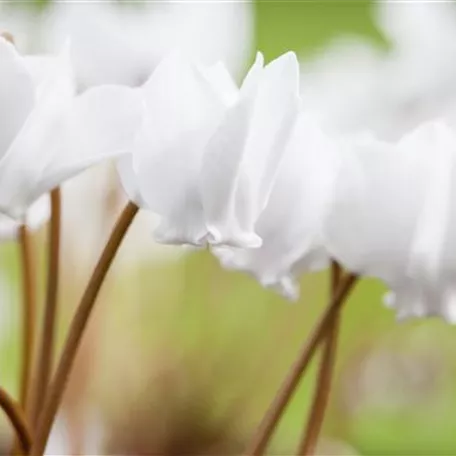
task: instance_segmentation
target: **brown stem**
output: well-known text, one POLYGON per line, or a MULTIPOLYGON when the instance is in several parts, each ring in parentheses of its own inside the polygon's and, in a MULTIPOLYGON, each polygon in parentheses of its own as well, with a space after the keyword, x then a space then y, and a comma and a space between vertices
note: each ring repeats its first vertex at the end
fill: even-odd
POLYGON ((41 336, 40 350, 36 367, 36 376, 34 379, 34 387, 31 407, 29 412, 33 424, 35 427, 39 412, 42 407, 52 371, 54 348, 55 326, 57 310, 58 290, 59 276, 60 242, 61 232, 60 228, 61 218, 61 193, 58 187, 51 191, 51 216, 49 230, 49 241, 47 290, 43 326, 41 336))
POLYGON ((13 400, 3 388, 0 388, 0 406, 3 410, 9 419, 16 432, 21 449, 24 454, 28 454, 32 444, 32 437, 23 413, 21 409, 13 400))
POLYGON ((19 229, 19 241, 21 253, 23 284, 23 323, 22 334, 23 338, 22 347, 22 368, 20 390, 20 402, 21 406, 24 410, 28 402, 28 395, 30 383, 33 357, 35 334, 36 303, 35 288, 35 277, 32 240, 31 235, 26 225, 21 225, 19 229))
MULTIPOLYGON (((314 454, 319 435, 321 430, 328 401, 331 387, 331 382, 335 361, 338 335, 340 323, 340 318, 339 311, 332 319, 326 331, 325 338, 324 350, 320 366, 314 398, 306 429, 301 443, 298 449, 298 455, 310 455, 314 454)), ((331 297, 333 298, 337 290, 341 274, 341 269, 337 262, 333 261, 331 269, 331 297)))
POLYGON ((292 366, 287 376, 270 407, 263 419, 254 437, 245 454, 253 456, 261 456, 264 452, 271 437, 296 388, 314 353, 324 333, 330 324, 334 316, 338 311, 350 292, 357 279, 356 275, 350 274, 340 285, 336 294, 315 327, 311 335, 304 345, 298 358, 292 366))
POLYGON ((39 415, 36 438, 31 451, 31 456, 39 456, 43 455, 52 425, 64 393, 70 372, 89 318, 93 309, 95 301, 105 277, 123 239, 139 208, 131 202, 126 206, 118 220, 102 253, 92 275, 72 321, 66 341, 55 375, 48 392, 43 409, 39 415))

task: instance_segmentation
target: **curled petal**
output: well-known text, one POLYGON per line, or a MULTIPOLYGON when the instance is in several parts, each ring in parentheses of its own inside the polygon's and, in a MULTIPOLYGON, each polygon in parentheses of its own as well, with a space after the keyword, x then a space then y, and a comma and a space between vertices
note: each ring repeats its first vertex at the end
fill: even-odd
POLYGON ((189 211, 184 214, 180 214, 174 218, 171 217, 162 219, 159 225, 154 229, 154 239, 159 243, 173 245, 191 245, 197 247, 205 246, 206 240, 206 231, 201 219, 201 214, 196 210, 194 211, 189 211))
POLYGON ((421 286, 415 282, 411 283, 404 282, 400 286, 396 286, 394 292, 388 292, 384 297, 384 302, 387 307, 394 309, 398 320, 403 321, 413 318, 419 318, 440 317, 452 324, 456 324, 456 289, 452 286, 436 288, 428 285, 421 286))
POLYGON ((214 244, 220 243, 240 247, 259 247, 262 241, 254 231, 254 226, 269 197, 272 186, 298 112, 299 105, 298 86, 298 67, 295 55, 289 53, 271 63, 261 72, 262 59, 260 55, 243 84, 238 102, 228 110, 223 121, 209 142, 203 162, 201 192, 210 242, 214 244))
POLYGON ((214 249, 225 267, 242 270, 255 276, 263 286, 275 289, 289 299, 296 299, 299 295, 299 288, 295 279, 305 270, 322 268, 328 264, 327 255, 322 242, 321 231, 321 223, 331 200, 335 178, 339 164, 339 151, 331 138, 327 137, 308 119, 301 116, 296 125, 280 166, 267 206, 260 216, 255 228, 264 243, 257 249, 214 249))
POLYGON ((161 63, 143 89, 147 110, 147 116, 133 150, 133 165, 136 170, 141 195, 148 208, 165 219, 158 235, 162 241, 181 243, 185 241, 191 244, 197 244, 205 235, 201 202, 198 185, 199 172, 205 144, 218 122, 225 108, 207 80, 189 63, 178 54, 173 54, 161 63), (164 234, 165 229, 169 229, 169 239, 164 234))

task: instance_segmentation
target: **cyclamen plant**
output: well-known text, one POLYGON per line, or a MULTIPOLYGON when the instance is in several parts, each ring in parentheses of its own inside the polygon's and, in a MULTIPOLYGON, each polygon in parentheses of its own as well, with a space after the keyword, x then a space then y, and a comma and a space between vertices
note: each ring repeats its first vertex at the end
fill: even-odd
POLYGON ((299 66, 294 53, 286 53, 266 66, 260 53, 239 89, 222 63, 205 69, 174 52, 163 60, 142 87, 100 85, 76 95, 70 60, 66 49, 60 56, 38 59, 21 56, 7 39, 0 38, 0 109, 3 113, 0 140, 0 229, 4 240, 16 235, 22 247, 24 279, 24 344, 21 396, 18 404, 0 389, 0 404, 16 429, 23 454, 42 456, 83 335, 101 287, 123 239, 139 210, 153 211, 163 220, 153 235, 158 242, 209 248, 225 267, 251 273, 264 287, 271 287, 291 299, 299 298, 298 278, 308 270, 331 268, 330 302, 310 335, 245 453, 262 456, 281 417, 319 345, 324 345, 318 384, 308 423, 298 450, 299 454, 314 454, 329 392, 342 307, 361 275, 381 278, 392 290, 388 298, 400 317, 438 315, 454 322, 454 281, 456 262, 452 240, 453 202, 452 180, 456 154, 456 135, 443 119, 425 124, 395 143, 383 143, 371 136, 333 137, 322 129, 303 104, 299 92, 299 66), (51 377, 59 270, 61 196, 58 188, 63 181, 106 159, 116 159, 120 180, 130 200, 116 223, 88 283, 72 321, 55 374, 51 377), (33 265, 29 250, 29 231, 50 218, 47 296, 38 353, 35 361, 33 265))

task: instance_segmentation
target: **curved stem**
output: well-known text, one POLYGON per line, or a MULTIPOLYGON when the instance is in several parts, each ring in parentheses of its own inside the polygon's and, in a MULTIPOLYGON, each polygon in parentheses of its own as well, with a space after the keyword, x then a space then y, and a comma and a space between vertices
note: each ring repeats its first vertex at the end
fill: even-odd
POLYGON ((51 216, 49 230, 49 241, 47 290, 43 326, 41 336, 40 350, 36 367, 37 370, 32 398, 31 410, 29 412, 33 423, 35 426, 38 415, 42 407, 52 371, 54 348, 55 326, 57 310, 58 289, 59 277, 60 242, 61 232, 60 228, 61 212, 61 193, 58 187, 51 192, 51 216))
POLYGON ((101 286, 118 249, 129 227, 138 211, 138 207, 130 201, 126 206, 118 220, 102 253, 92 275, 72 321, 66 341, 55 375, 48 392, 43 409, 39 415, 36 438, 31 451, 31 456, 39 456, 43 455, 49 434, 59 406, 63 396, 67 382, 70 373, 85 329, 101 286))
POLYGON ((4 411, 14 428, 18 438, 22 451, 26 454, 29 452, 32 444, 32 439, 30 431, 25 420, 25 418, 21 410, 3 388, 0 388, 0 406, 4 411))
MULTIPOLYGON (((331 382, 335 361, 338 335, 340 323, 339 311, 333 318, 327 329, 324 350, 317 379, 317 383, 312 408, 308 420, 307 426, 301 443, 298 449, 298 455, 310 455, 314 454, 318 439, 322 426, 331 388, 331 382)), ((337 262, 333 261, 331 269, 331 298, 335 295, 342 271, 337 262)))
POLYGON ((263 419, 249 447, 245 454, 253 456, 261 456, 264 452, 270 439, 298 384, 324 334, 331 322, 334 316, 338 311, 344 302, 357 280, 357 276, 351 274, 341 283, 336 294, 315 327, 308 340, 304 345, 298 358, 292 366, 287 376, 270 407, 263 419))
POLYGON ((28 395, 30 383, 35 335, 36 302, 35 289, 35 277, 33 251, 31 235, 26 225, 21 225, 19 229, 19 242, 20 246, 23 276, 23 325, 22 332, 23 336, 22 349, 22 368, 20 390, 20 403, 24 410, 28 402, 28 395))

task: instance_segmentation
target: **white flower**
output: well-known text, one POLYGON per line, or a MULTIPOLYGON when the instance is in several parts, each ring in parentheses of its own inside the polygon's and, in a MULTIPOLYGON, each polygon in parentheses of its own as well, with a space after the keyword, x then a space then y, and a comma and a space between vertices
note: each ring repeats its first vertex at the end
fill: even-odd
POLYGON ((371 130, 382 139, 396 140, 422 122, 450 114, 454 119, 456 99, 456 9, 452 2, 405 2, 385 1, 376 4, 376 19, 380 33, 390 45, 388 52, 368 42, 362 42, 358 39, 339 39, 334 45, 311 61, 302 61, 302 81, 303 97, 306 105, 314 110, 326 127, 343 132, 350 131, 371 130))
POLYGON ((256 276, 262 285, 274 288, 290 299, 297 299, 299 290, 296 280, 305 270, 322 268, 328 264, 328 256, 323 244, 321 235, 322 223, 333 193, 333 187, 338 167, 340 152, 335 142, 324 134, 312 120, 301 114, 295 126, 283 159, 279 167, 277 178, 271 192, 270 198, 255 227, 256 232, 263 240, 262 246, 256 249, 237 249, 222 247, 213 249, 225 267, 246 271, 256 276))
POLYGON ((387 302, 396 308, 399 317, 440 315, 451 321, 456 321, 456 191, 456 135, 444 122, 433 122, 421 126, 394 145, 368 140, 353 146, 352 152, 346 154, 336 185, 334 204, 325 221, 325 242, 330 253, 344 266, 355 273, 380 278, 389 286, 393 293, 388 296, 387 302))
POLYGON ((233 71, 237 74, 242 71, 250 53, 253 40, 253 5, 249 2, 174 2, 170 1, 152 2, 139 2, 120 4, 114 0, 101 2, 53 2, 43 32, 47 42, 44 46, 51 49, 69 35, 73 44, 72 52, 77 78, 83 87, 107 83, 138 85, 144 82, 161 59, 173 49, 179 49, 188 57, 210 65, 220 59, 233 71))
POLYGON ((30 205, 42 195, 65 180, 104 158, 124 152, 133 137, 141 118, 142 112, 140 100, 132 89, 110 86, 93 89, 78 97, 74 97, 74 87, 72 73, 66 53, 53 60, 48 58, 30 60, 19 55, 12 44, 0 38, 0 115, 3 123, 0 127, 0 212, 21 220, 30 205))
POLYGON ((297 61, 293 53, 288 53, 263 68, 263 59, 260 53, 239 91, 221 64, 207 71, 194 67, 178 54, 173 54, 162 62, 145 85, 141 88, 147 109, 145 120, 130 157, 123 158, 119 164, 119 170, 125 187, 130 198, 161 216, 162 222, 155 234, 157 240, 167 243, 203 245, 207 242, 244 247, 258 247, 262 241, 254 231, 256 220, 265 207, 299 108, 297 61))

